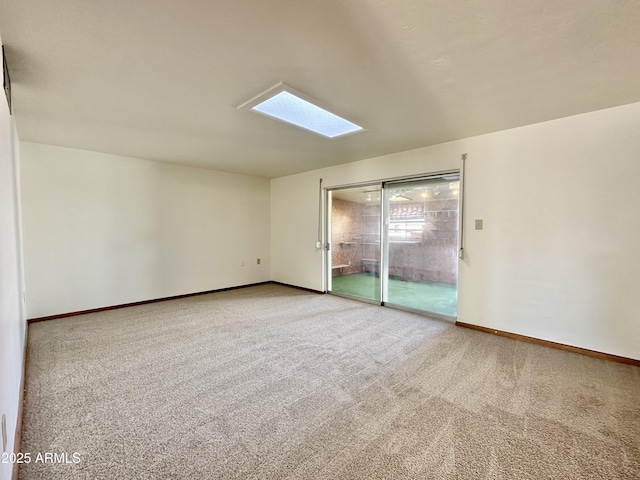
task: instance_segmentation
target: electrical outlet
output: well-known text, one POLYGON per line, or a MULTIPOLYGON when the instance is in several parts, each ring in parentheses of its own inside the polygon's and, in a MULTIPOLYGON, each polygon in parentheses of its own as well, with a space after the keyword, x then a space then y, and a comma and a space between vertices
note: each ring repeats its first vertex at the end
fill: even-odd
POLYGON ((483 220, 481 219, 476 219, 475 222, 475 230, 483 230, 483 220))
POLYGON ((260 265, 261 263, 261 259, 259 258, 257 258, 257 265, 260 265))
POLYGON ((244 267, 245 263, 245 261, 243 260, 240 261, 240 266, 243 267, 244 267))

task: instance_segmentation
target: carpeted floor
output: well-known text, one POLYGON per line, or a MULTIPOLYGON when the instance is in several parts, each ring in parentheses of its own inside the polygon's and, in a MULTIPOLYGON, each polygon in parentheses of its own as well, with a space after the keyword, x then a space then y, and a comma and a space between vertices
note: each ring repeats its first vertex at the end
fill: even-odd
POLYGON ((231 291, 32 324, 29 328, 28 368, 22 452, 69 454, 69 463, 31 463, 21 468, 20 479, 511 479, 640 479, 640 369, 477 332, 401 311, 270 284, 231 291))
MULTIPOLYGON (((456 317, 457 313, 457 285, 439 282, 412 282, 391 278, 388 281, 388 302, 404 306, 456 317)), ((332 277, 332 292, 340 293, 373 300, 380 300, 380 278, 366 272, 332 277)))

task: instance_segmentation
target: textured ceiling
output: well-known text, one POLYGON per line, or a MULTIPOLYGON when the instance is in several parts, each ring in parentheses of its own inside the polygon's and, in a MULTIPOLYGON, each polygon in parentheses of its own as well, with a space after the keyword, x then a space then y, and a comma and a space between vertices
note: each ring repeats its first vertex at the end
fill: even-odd
POLYGON ((0 0, 0 28, 12 77, 15 112, 20 137, 25 140, 271 177, 299 172, 628 103, 640 101, 640 1, 636 0, 431 0, 225 0, 109 0, 0 0), (369 127, 365 133, 329 140, 235 107, 281 80, 350 119, 369 127))

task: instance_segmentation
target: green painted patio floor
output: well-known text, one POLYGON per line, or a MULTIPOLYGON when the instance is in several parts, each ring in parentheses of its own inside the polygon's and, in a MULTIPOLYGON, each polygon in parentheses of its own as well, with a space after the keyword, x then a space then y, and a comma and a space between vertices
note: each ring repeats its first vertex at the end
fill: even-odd
MULTIPOLYGON (((390 278, 388 288, 389 302, 405 306, 452 316, 457 316, 457 286, 451 284, 436 282, 409 282, 390 278)), ((332 277, 332 292, 340 293, 373 300, 380 300, 380 279, 376 276, 364 273, 332 277)))

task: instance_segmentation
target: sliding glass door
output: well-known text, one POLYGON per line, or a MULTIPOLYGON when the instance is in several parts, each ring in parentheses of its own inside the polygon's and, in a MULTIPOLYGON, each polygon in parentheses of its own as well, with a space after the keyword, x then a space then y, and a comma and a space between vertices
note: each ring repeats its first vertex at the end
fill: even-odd
POLYGON ((418 310, 454 318, 457 314, 458 223, 460 187, 459 175, 455 173, 408 181, 397 181, 329 190, 327 194, 328 262, 328 292, 406 309, 418 310))
POLYGON ((384 183, 384 210, 385 214, 384 257, 385 263, 383 289, 383 302, 391 304, 451 316, 457 316, 458 219, 460 183, 458 175, 450 175, 445 177, 413 182, 384 183))
POLYGON ((329 292, 380 302, 381 220, 381 185, 375 185, 357 187, 333 190, 328 192, 328 202, 330 215, 329 228, 330 237, 328 256, 329 262, 329 292))

